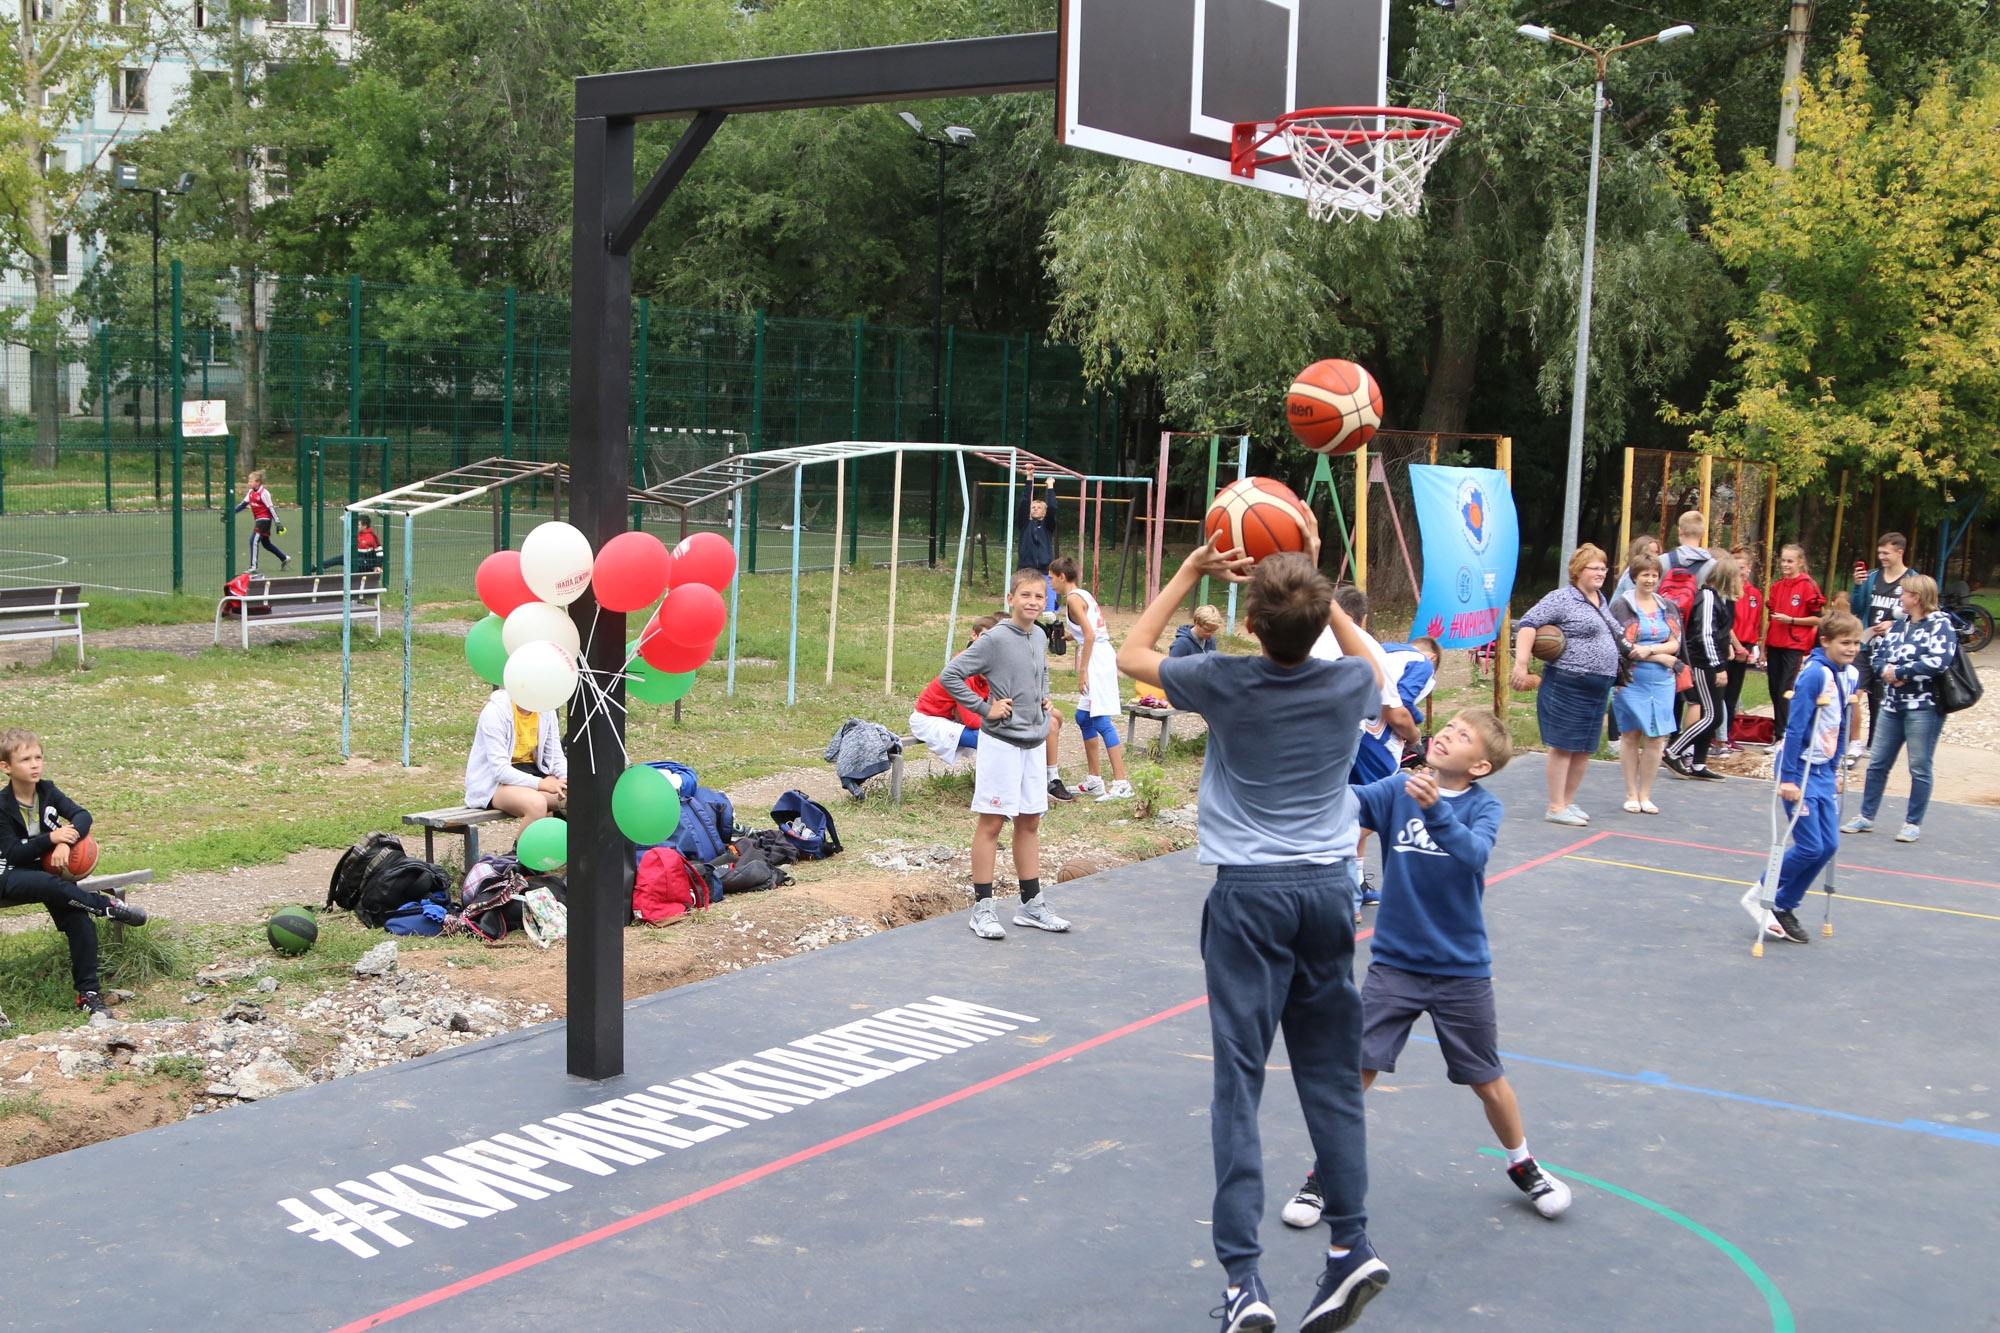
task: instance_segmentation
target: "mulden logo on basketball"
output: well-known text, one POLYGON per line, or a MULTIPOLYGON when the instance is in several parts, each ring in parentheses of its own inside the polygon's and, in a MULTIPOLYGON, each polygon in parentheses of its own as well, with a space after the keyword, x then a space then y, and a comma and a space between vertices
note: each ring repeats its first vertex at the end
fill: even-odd
POLYGON ((1410 818, 1396 834, 1395 851, 1442 856, 1446 854, 1429 837, 1425 824, 1420 818, 1410 818))

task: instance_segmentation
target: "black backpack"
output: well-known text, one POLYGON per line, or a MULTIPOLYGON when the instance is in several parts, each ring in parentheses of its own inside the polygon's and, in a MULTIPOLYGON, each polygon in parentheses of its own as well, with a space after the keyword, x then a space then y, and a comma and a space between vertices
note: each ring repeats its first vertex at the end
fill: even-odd
POLYGON ((441 868, 419 858, 400 855, 374 865, 363 882, 359 897, 353 908, 356 919, 363 926, 372 929, 382 928, 388 917, 406 904, 428 900, 449 906, 449 882, 441 868))
POLYGON ((360 901, 365 881, 378 867, 406 855, 400 841, 393 835, 378 831, 370 834, 343 853, 330 878, 325 907, 353 911, 360 901))

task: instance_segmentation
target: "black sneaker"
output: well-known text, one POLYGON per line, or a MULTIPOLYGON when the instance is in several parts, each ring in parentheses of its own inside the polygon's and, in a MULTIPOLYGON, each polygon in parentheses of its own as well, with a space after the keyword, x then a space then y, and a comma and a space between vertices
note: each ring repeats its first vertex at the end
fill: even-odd
POLYGON ((1281 1210, 1281 1219, 1286 1225, 1300 1229, 1311 1228, 1319 1222, 1324 1210, 1324 1196, 1315 1174, 1310 1173, 1291 1201, 1281 1210))
POLYGON ((1541 1216, 1551 1219, 1559 1217, 1567 1210, 1572 1200, 1572 1193, 1565 1183, 1547 1173, 1530 1157, 1518 1165, 1507 1167, 1507 1175, 1527 1197, 1541 1216))
POLYGON ((1689 778, 1694 776, 1694 771, 1688 762, 1671 752, 1667 752, 1662 757, 1662 764, 1681 778, 1689 778))
POLYGON ((1077 798, 1064 784, 1059 777, 1050 779, 1048 786, 1048 793, 1051 799, 1062 802, 1074 802, 1077 798))
POLYGON ((129 904, 117 898, 107 895, 107 904, 105 914, 110 920, 121 924, 133 926, 142 926, 147 923, 148 915, 142 907, 129 904))
POLYGON ((1374 881, 1364 873, 1362 884, 1362 902, 1364 906, 1371 905, 1379 905, 1381 898, 1380 892, 1374 881))
POLYGON ((82 992, 77 996, 76 1005, 79 1010, 86 1012, 90 1020, 94 1021, 101 1018, 108 1021, 113 1019, 112 1012, 99 993, 95 991, 82 992))
POLYGON ((1691 767, 1685 775, 1698 780, 1711 781, 1725 781, 1725 775, 1713 771, 1705 765, 1691 767))
POLYGON ((1810 936, 1801 925, 1792 911, 1783 909, 1776 909, 1773 914, 1783 931, 1786 938, 1792 942, 1803 944, 1809 943, 1810 936))
POLYGON ((1356 1240, 1345 1256, 1329 1258, 1311 1306, 1301 1324, 1300 1333, 1337 1333, 1350 1327, 1357 1321, 1366 1305, 1388 1285, 1390 1274, 1387 1266, 1377 1256, 1364 1236, 1356 1240))
POLYGON ((1275 1333, 1277 1322, 1266 1291, 1259 1276, 1253 1273, 1231 1294, 1226 1290, 1224 1304, 1210 1314, 1223 1321, 1223 1333, 1275 1333))

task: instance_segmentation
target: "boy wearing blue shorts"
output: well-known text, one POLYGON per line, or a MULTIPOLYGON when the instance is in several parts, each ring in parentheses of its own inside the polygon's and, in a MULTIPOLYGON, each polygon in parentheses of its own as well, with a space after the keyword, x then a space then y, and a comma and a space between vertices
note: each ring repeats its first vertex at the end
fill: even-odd
POLYGON ((1348 773, 1359 741, 1361 720, 1378 710, 1381 680, 1353 622, 1334 606, 1332 588, 1316 566, 1317 532, 1307 554, 1275 554, 1255 566, 1239 551, 1196 550, 1140 617, 1118 654, 1123 673, 1167 691, 1177 707, 1201 713, 1209 725, 1199 801, 1198 858, 1217 872, 1204 906, 1201 938, 1214 1061, 1211 1131, 1216 1180, 1211 1238, 1228 1278, 1222 1315, 1226 1333, 1276 1330, 1276 1316, 1258 1272, 1264 1192, 1258 1109, 1274 1033, 1282 1025, 1301 1109, 1328 1187, 1325 1211, 1332 1238, 1324 1275, 1302 1321, 1302 1333, 1329 1333, 1351 1326, 1390 1276, 1365 1236, 1366 1159, 1361 1077, 1361 1001, 1353 980, 1354 933, 1348 871, 1358 837, 1348 773), (1204 575, 1248 583, 1246 622, 1263 650, 1259 656, 1212 654, 1170 659, 1154 649, 1170 618, 1204 575), (1334 662, 1313 658, 1309 650, 1330 622, 1348 656, 1334 662))
MULTIPOLYGON (((1504 815, 1502 803, 1476 783, 1508 763, 1512 746, 1504 725, 1487 709, 1467 709, 1437 731, 1427 752, 1428 768, 1391 776, 1357 789, 1361 825, 1384 837, 1385 887, 1371 943, 1371 961, 1363 987, 1362 1087, 1370 1087, 1380 1072, 1392 1073, 1417 1017, 1429 1013, 1451 1082, 1472 1087, 1507 1157, 1509 1177, 1542 1216, 1554 1219, 1568 1208, 1572 1194, 1563 1182, 1542 1170, 1528 1151, 1517 1101, 1499 1058, 1489 945, 1483 918, 1484 869, 1504 815)), ((1316 1170, 1282 1212, 1285 1223, 1302 1228, 1316 1224, 1325 1205, 1322 1173, 1316 1170)))
POLYGON ((1089 774, 1076 790, 1095 796, 1099 803, 1133 798, 1133 790, 1127 778, 1117 722, 1123 711, 1115 649, 1102 612, 1092 594, 1079 585, 1080 573, 1075 561, 1067 556, 1052 560, 1047 573, 1066 621, 1067 631, 1077 646, 1077 669, 1081 688, 1075 719, 1084 743, 1089 774), (1108 753, 1113 779, 1107 788, 1101 772, 1100 748, 1108 753))

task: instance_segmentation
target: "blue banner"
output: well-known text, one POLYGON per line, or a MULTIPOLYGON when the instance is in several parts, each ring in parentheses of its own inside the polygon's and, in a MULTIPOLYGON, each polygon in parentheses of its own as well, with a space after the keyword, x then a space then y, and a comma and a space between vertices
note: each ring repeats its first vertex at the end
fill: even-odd
POLYGON ((1414 465, 1409 470, 1423 557, 1423 587, 1410 634, 1435 638, 1443 648, 1473 648, 1494 641, 1509 602, 1518 559, 1518 519, 1505 473, 1498 470, 1414 465))

